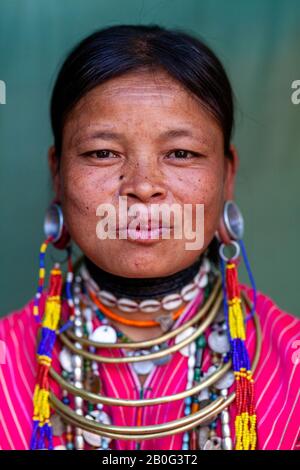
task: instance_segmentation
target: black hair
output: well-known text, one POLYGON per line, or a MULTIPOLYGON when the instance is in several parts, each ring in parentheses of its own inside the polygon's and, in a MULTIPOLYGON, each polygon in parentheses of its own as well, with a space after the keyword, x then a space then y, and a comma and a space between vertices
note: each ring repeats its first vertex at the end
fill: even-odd
POLYGON ((155 25, 118 25, 99 30, 84 39, 73 49, 64 62, 57 77, 52 94, 51 105, 51 121, 57 157, 60 158, 64 122, 69 112, 84 95, 98 85, 128 72, 145 68, 162 69, 200 99, 202 104, 215 118, 223 131, 224 143, 224 152, 226 156, 231 157, 229 149, 234 122, 234 114, 233 95, 230 83, 222 64, 209 47, 201 40, 182 31, 168 29, 155 25))

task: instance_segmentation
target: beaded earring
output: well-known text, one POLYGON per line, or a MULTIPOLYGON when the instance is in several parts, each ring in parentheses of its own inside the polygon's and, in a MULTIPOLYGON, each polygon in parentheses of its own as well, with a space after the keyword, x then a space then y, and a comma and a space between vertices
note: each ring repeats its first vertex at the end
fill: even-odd
POLYGON ((62 299, 63 277, 59 263, 55 263, 50 273, 48 290, 46 294, 44 308, 41 315, 41 298, 44 290, 45 278, 45 256, 47 248, 51 242, 58 249, 67 249, 68 257, 68 271, 66 281, 66 296, 70 312, 69 323, 72 319, 74 306, 72 296, 71 288, 73 277, 73 273, 71 255, 70 237, 63 222, 63 214, 60 205, 54 201, 47 210, 44 225, 44 231, 47 239, 41 244, 39 259, 39 277, 38 286, 33 307, 33 313, 37 322, 40 327, 40 340, 37 351, 37 377, 33 399, 33 429, 30 446, 31 450, 44 449, 53 449, 53 437, 50 419, 49 388, 49 379, 48 374, 52 360, 52 356, 61 315, 62 299))
POLYGON ((235 450, 255 450, 257 438, 254 393, 254 381, 252 375, 250 361, 246 345, 246 332, 242 308, 240 286, 239 286, 237 265, 239 256, 241 250, 251 283, 253 291, 253 303, 251 311, 246 321, 254 315, 256 308, 256 289, 246 252, 242 239, 244 232, 244 220, 241 212, 236 204, 232 201, 226 201, 224 206, 223 217, 224 224, 232 241, 227 245, 221 243, 219 249, 222 277, 224 306, 224 310, 231 351, 231 357, 235 376, 236 390, 236 399, 237 411, 235 422, 236 441, 235 446, 235 450), (228 257, 225 253, 226 246, 234 249, 234 254, 228 257))

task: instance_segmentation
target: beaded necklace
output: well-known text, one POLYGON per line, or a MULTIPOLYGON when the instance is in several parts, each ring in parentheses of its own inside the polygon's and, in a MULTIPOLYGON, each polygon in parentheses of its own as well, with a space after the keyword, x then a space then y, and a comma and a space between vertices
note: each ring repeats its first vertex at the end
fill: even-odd
POLYGON ((141 351, 119 358, 108 358, 94 353, 97 347, 116 347, 117 331, 109 325, 104 326, 110 333, 110 340, 92 341, 84 337, 85 333, 92 323, 87 313, 91 306, 86 300, 86 292, 82 288, 82 279, 78 276, 74 284, 70 250, 68 258, 68 271, 65 285, 67 302, 69 307, 68 320, 60 326, 63 279, 59 264, 55 265, 51 272, 43 317, 40 316, 40 300, 45 278, 44 256, 51 237, 41 246, 39 282, 33 312, 41 327, 41 339, 37 350, 38 371, 33 400, 34 406, 31 449, 53 449, 53 435, 62 430, 62 422, 56 414, 51 416, 50 405, 66 420, 66 444, 69 448, 84 449, 86 443, 99 450, 108 448, 112 439, 127 439, 141 440, 167 436, 183 432, 182 449, 232 449, 229 427, 229 416, 227 408, 236 397, 237 415, 235 420, 236 440, 235 449, 256 449, 256 421, 252 373, 257 364, 261 346, 261 337, 258 318, 255 313, 255 305, 245 298, 251 313, 246 319, 254 318, 257 335, 256 352, 251 369, 245 342, 245 326, 237 275, 237 256, 226 259, 220 247, 220 257, 226 261, 226 266, 221 262, 223 285, 223 308, 225 316, 222 320, 221 330, 215 331, 212 325, 219 307, 219 281, 215 283, 213 295, 198 312, 200 295, 196 297, 187 308, 193 318, 182 325, 154 340, 134 343, 129 341, 127 347, 136 349, 154 345, 160 349, 156 352, 141 351), (178 351, 188 357, 187 386, 184 392, 158 398, 145 398, 141 392, 140 400, 125 400, 99 395, 101 384, 98 369, 99 362, 144 364, 153 359, 166 359, 172 353, 178 351), (141 407, 175 400, 185 398, 185 417, 162 424, 151 426, 116 426, 111 423, 111 417, 103 410, 103 404, 141 407), (207 343, 212 352, 212 364, 205 373, 201 368, 204 346, 199 336, 211 327, 207 343), (65 345, 58 356, 63 369, 62 377, 51 367, 53 350, 57 334, 65 345), (49 374, 64 389, 61 402, 50 389, 49 374), (84 390, 89 380, 98 391, 93 394, 84 390), (222 425, 222 438, 216 435, 216 423, 219 417, 222 425), (175 337, 175 344, 164 349, 163 341, 175 337), (236 376, 236 393, 227 394, 236 376), (203 321, 195 330, 194 326, 203 316, 203 321), (72 404, 68 393, 75 397, 72 404), (234 375, 230 370, 232 360, 234 375), (202 406, 206 399, 210 404, 202 406), (149 354, 145 360, 140 357, 149 354), (89 353, 84 345, 89 345, 89 353), (67 338, 73 338, 74 344, 67 338), (112 334, 116 337, 113 341, 112 334))
MULTIPOLYGON (((224 316, 219 314, 216 320, 211 326, 211 331, 206 342, 204 333, 180 352, 188 357, 187 382, 186 390, 190 388, 205 377, 209 377, 219 366, 222 360, 227 360, 230 347, 227 338, 227 331, 224 316), (202 364, 204 352, 206 345, 210 349, 213 363, 205 374, 202 370, 202 364)), ((226 408, 214 419, 202 426, 183 433, 182 444, 182 450, 211 449, 232 449, 232 441, 230 436, 229 419, 229 413, 226 408), (222 437, 216 436, 217 420, 221 420, 222 430, 222 437)), ((92 302, 88 303, 88 298, 80 285, 81 279, 77 277, 76 281, 74 301, 75 307, 81 305, 81 315, 75 315, 77 326, 84 335, 92 336, 93 332, 93 325, 92 318, 94 313, 109 337, 111 341, 117 338, 122 342, 130 342, 129 338, 117 328, 109 325, 109 319, 92 302)), ((95 362, 86 360, 80 365, 82 369, 80 373, 76 370, 79 365, 78 357, 73 355, 70 362, 75 366, 72 370, 63 349, 60 358, 63 369, 63 377, 72 382, 81 380, 87 389, 99 393, 101 388, 98 367, 95 362)), ((220 396, 227 397, 229 388, 234 380, 234 375, 230 371, 212 387, 202 390, 199 394, 185 398, 184 416, 197 412, 201 406, 214 401, 220 396)), ((84 442, 95 449, 101 450, 108 449, 111 439, 87 431, 75 429, 73 439, 68 426, 66 440, 66 449, 74 449, 73 440, 75 444, 75 449, 84 449, 84 442)), ((75 396, 75 409, 78 414, 85 414, 85 418, 111 425, 111 418, 103 409, 103 405, 87 402, 85 409, 81 400, 76 402, 75 396)), ((71 400, 64 389, 63 394, 63 403, 69 405, 71 400)), ((169 359, 168 355, 162 362, 157 361, 156 365, 165 364, 169 359)), ((207 298, 211 286, 207 286, 205 298, 207 298)), ((137 443, 136 448, 140 449, 140 443, 137 443)), ((90 345, 91 352, 96 350, 90 345)), ((147 351, 141 351, 146 356, 147 351)), ((54 419, 54 429, 57 425, 54 419)), ((152 351, 158 349, 153 346, 152 351)))

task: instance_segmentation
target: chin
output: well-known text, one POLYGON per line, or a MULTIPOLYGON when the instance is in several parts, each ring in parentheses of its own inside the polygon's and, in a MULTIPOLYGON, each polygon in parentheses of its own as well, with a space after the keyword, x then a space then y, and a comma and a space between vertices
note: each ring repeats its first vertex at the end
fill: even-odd
MULTIPOLYGON (((141 278, 162 277, 171 274, 170 270, 171 264, 170 262, 166 262, 166 259, 163 259, 163 264, 161 255, 159 256, 144 256, 137 253, 132 256, 128 256, 128 253, 119 255, 115 254, 113 260, 109 259, 105 260, 95 260, 96 264, 115 275, 131 278, 141 278)), ((173 272, 176 272, 181 267, 174 266, 173 272)))
POLYGON ((151 259, 150 260, 148 256, 145 260, 143 257, 134 257, 130 259, 124 257, 121 262, 116 264, 114 273, 120 276, 132 278, 146 278, 167 276, 169 274, 170 266, 164 262, 163 266, 156 257, 151 259))
POLYGON ((115 241, 111 242, 102 242, 100 247, 98 243, 94 244, 92 250, 90 245, 82 250, 97 266, 113 274, 120 276, 133 278, 162 277, 170 275, 182 269, 190 264, 194 261, 195 255, 189 256, 182 245, 177 243, 171 243, 167 240, 152 245, 136 244, 132 243, 127 240, 115 241))

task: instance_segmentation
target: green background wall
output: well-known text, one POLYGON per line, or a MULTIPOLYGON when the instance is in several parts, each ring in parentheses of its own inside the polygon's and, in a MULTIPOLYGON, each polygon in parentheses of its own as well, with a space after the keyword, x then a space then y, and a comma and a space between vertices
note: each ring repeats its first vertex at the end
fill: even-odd
MULTIPOLYGON (((43 234, 42 225, 44 211, 51 197, 51 187, 47 166, 47 148, 52 143, 48 113, 48 103, 55 75, 66 53, 83 37, 104 26, 122 23, 157 23, 171 27, 179 27, 203 37, 221 58, 231 78, 237 99, 237 122, 234 140, 240 155, 240 170, 237 183, 236 198, 244 213, 246 221, 245 242, 259 289, 275 299, 280 307, 296 315, 300 315, 299 265, 300 199, 299 195, 300 165, 300 107, 291 103, 291 82, 300 78, 300 2, 296 0, 183 0, 123 0, 0 0, 0 79, 7 83, 7 103, 0 106, 0 228, 1 267, 0 272, 1 300, 0 315, 20 307, 32 297, 36 287, 38 251, 43 234)), ((247 281, 243 271, 242 281, 247 281)))

